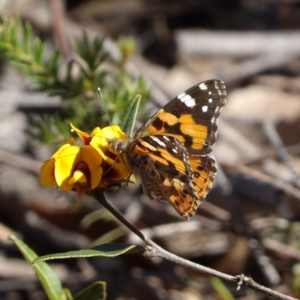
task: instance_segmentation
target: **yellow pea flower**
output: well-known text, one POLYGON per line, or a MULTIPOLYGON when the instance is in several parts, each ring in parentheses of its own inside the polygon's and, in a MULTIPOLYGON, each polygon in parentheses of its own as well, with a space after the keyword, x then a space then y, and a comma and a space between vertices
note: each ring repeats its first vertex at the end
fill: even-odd
POLYGON ((49 186, 57 186, 65 191, 69 191, 75 189, 79 198, 86 192, 96 188, 100 183, 103 171, 102 166, 103 159, 99 152, 94 147, 87 145, 81 147, 73 145, 74 139, 72 138, 55 153, 49 160, 45 161, 40 170, 41 172, 41 176, 40 181, 42 185, 49 186))
POLYGON ((76 132, 85 145, 81 147, 74 145, 74 138, 69 139, 49 160, 45 161, 40 170, 41 174, 40 181, 42 185, 49 186, 57 186, 65 191, 76 190, 79 199, 85 193, 99 187, 103 189, 111 185, 119 183, 126 179, 131 173, 131 168, 126 163, 118 151, 112 147, 110 141, 117 138, 121 142, 129 138, 118 126, 109 126, 102 129, 96 127, 91 134, 86 133, 80 130, 71 124, 72 129, 76 132))
POLYGON ((108 185, 111 183, 120 181, 128 177, 132 172, 131 167, 124 161, 123 156, 118 150, 114 149, 111 145, 111 140, 119 140, 120 142, 128 140, 129 137, 121 130, 119 126, 115 125, 113 126, 109 126, 102 129, 97 132, 94 128, 93 135, 90 145, 94 147, 99 150, 102 154, 103 160, 107 163, 103 170, 103 184, 108 185))

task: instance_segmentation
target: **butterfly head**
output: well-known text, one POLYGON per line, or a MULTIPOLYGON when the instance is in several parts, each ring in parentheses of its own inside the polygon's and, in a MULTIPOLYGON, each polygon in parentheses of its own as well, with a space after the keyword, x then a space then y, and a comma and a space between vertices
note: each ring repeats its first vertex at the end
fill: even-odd
POLYGON ((107 139, 107 143, 108 143, 112 151, 115 153, 121 154, 127 147, 130 142, 132 142, 132 139, 123 140, 118 138, 113 138, 115 139, 107 139))

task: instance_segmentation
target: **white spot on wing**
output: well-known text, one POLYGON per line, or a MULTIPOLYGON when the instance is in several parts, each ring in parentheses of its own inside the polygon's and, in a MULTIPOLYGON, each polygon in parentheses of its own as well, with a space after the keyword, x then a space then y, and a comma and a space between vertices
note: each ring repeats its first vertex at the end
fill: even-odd
POLYGON ((177 97, 180 101, 184 103, 187 107, 194 107, 196 104, 195 99, 194 99, 189 95, 184 92, 177 96, 177 97))
POLYGON ((200 90, 207 90, 208 87, 207 87, 206 83, 200 83, 199 86, 200 90))
POLYGON ((202 109, 202 110, 205 114, 208 110, 208 106, 203 106, 202 109))
POLYGON ((196 104, 195 99, 192 98, 190 99, 189 100, 184 102, 187 107, 194 107, 196 104))
POLYGON ((195 99, 194 99, 189 95, 188 95, 184 98, 184 102, 187 107, 194 107, 196 104, 195 99))
POLYGON ((168 141, 170 141, 170 140, 167 136, 163 136, 164 139, 168 141))
POLYGON ((177 149, 172 149, 173 152, 177 154, 178 153, 177 149))
POLYGON ((181 101, 184 102, 188 101, 192 99, 194 99, 188 94, 186 94, 182 99, 181 97, 181 101))
POLYGON ((166 148, 166 144, 156 137, 154 136, 150 136, 151 139, 161 146, 165 148, 166 148))
POLYGON ((209 103, 212 103, 213 101, 212 97, 211 99, 210 97, 208 100, 209 103))
POLYGON ((186 93, 184 92, 177 96, 178 99, 182 101, 182 98, 186 96, 186 93))

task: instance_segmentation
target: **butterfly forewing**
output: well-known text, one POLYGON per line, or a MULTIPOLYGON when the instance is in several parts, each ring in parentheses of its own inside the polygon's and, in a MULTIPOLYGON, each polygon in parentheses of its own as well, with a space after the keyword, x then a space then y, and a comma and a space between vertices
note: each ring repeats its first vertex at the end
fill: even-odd
POLYGON ((221 110, 226 102, 226 92, 224 83, 219 80, 208 80, 194 86, 182 93, 172 100, 155 114, 146 124, 139 129, 135 136, 136 139, 141 136, 161 134, 166 135, 171 135, 182 141, 190 154, 206 154, 211 152, 216 139, 217 123, 221 110))

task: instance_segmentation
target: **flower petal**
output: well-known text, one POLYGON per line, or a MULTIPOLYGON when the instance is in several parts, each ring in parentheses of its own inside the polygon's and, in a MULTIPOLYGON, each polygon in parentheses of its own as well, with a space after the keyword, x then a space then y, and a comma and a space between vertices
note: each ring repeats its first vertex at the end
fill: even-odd
POLYGON ((91 134, 92 137, 96 135, 100 135, 99 136, 101 135, 101 131, 103 131, 99 128, 101 127, 98 127, 94 128, 91 134))
POLYGON ((105 187, 108 183, 117 182, 128 177, 132 172, 131 167, 123 161, 123 159, 119 151, 116 151, 110 144, 110 140, 117 139, 121 141, 128 139, 128 136, 121 130, 119 126, 109 126, 101 129, 101 135, 96 134, 92 139, 90 143, 91 146, 95 147, 102 157, 106 164, 102 180, 105 187))
POLYGON ((82 183, 86 183, 87 181, 87 179, 85 175, 82 171, 78 170, 77 170, 73 173, 73 177, 69 180, 69 184, 71 185, 77 183, 77 182, 82 183))
POLYGON ((92 189, 96 188, 99 184, 101 180, 103 171, 102 166, 102 157, 97 150, 93 147, 88 145, 89 146, 83 146, 81 149, 81 159, 86 165, 89 171, 90 189, 92 189))
POLYGON ((119 126, 115 125, 113 126, 109 126, 104 128, 98 133, 94 135, 90 144, 92 144, 97 147, 101 148, 104 152, 110 148, 109 140, 115 139, 119 139, 124 140, 128 139, 128 136, 121 130, 119 126))
POLYGON ((64 149, 56 159, 55 164, 55 178, 58 186, 62 189, 66 191, 68 191, 72 189, 73 188, 73 184, 69 184, 69 182, 71 178, 74 171, 74 167, 77 163, 79 159, 80 147, 76 146, 71 146, 71 147, 64 149))
POLYGON ((70 138, 64 145, 57 150, 49 160, 45 161, 41 168, 40 169, 41 175, 40 179, 40 183, 45 186, 56 186, 57 184, 55 177, 55 163, 56 159, 65 149, 70 147, 74 142, 74 138, 70 138))
POLYGON ((70 125, 72 128, 77 134, 81 139, 85 145, 88 145, 90 142, 92 138, 92 135, 89 134, 82 131, 77 128, 71 123, 70 124, 70 125))
POLYGON ((57 184, 55 178, 54 172, 55 166, 54 167, 55 162, 55 158, 52 158, 44 162, 43 166, 40 169, 41 175, 40 179, 40 183, 45 186, 56 186, 57 184))
MULTIPOLYGON (((112 183, 113 182, 117 182, 128 177, 132 172, 132 170, 130 166, 124 163, 120 155, 114 155, 113 158, 106 156, 105 163, 106 161, 106 168, 105 168, 102 180, 104 182, 108 182, 112 183)), ((107 155, 111 155, 113 153, 106 153, 107 155)))

